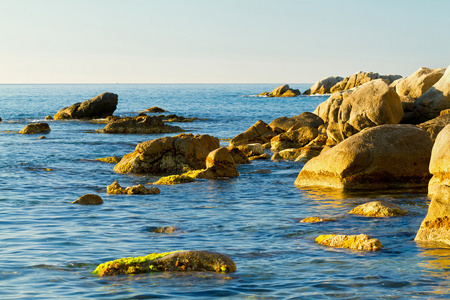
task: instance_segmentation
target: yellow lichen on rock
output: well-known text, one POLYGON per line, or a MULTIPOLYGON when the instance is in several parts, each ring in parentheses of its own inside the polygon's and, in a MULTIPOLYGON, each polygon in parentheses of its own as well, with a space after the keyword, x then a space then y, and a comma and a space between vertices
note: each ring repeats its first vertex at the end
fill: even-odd
POLYGON ((168 185, 186 183, 192 182, 198 177, 196 176, 205 170, 192 170, 194 171, 189 171, 180 175, 173 175, 162 177, 157 181, 152 184, 161 185, 168 185))
POLYGON ((336 235, 332 234, 330 235, 322 235, 316 238, 315 242, 322 245, 339 248, 347 248, 355 250, 374 251, 380 250, 383 246, 378 239, 371 238, 367 235, 363 234, 357 235, 336 235))

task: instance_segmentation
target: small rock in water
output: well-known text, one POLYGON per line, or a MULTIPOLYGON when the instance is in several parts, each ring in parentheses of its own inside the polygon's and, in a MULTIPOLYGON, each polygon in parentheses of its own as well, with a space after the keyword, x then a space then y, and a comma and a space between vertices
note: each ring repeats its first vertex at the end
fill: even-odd
POLYGON ((95 160, 104 162, 113 164, 117 164, 121 159, 121 157, 116 156, 113 156, 109 157, 99 158, 95 159, 95 160))
POLYGON ((103 201, 101 197, 95 194, 85 194, 72 203, 72 204, 91 205, 98 205, 103 204, 103 201))
POLYGON ((146 112, 155 113, 160 113, 167 112, 167 111, 161 108, 154 106, 155 107, 151 107, 145 110, 146 112))
POLYGON ((107 187, 107 193, 110 194, 130 194, 128 195, 137 194, 158 194, 160 193, 160 189, 153 187, 147 188, 141 184, 134 186, 130 187, 122 188, 117 181, 116 181, 107 187))
POLYGON ((337 235, 331 234, 329 235, 321 235, 315 239, 315 242, 322 245, 338 248, 347 248, 355 250, 373 251, 380 250, 383 246, 378 239, 371 238, 367 235, 363 234, 357 235, 337 235))
POLYGON ((48 114, 45 118, 45 120, 53 120, 53 117, 49 115, 48 114))
POLYGON ((337 221, 333 218, 329 218, 313 217, 308 217, 306 218, 301 220, 300 222, 305 223, 310 223, 327 222, 333 222, 337 221))
POLYGON ((407 211, 396 205, 389 203, 378 201, 374 201, 365 203, 354 208, 347 213, 352 214, 357 214, 366 216, 371 217, 382 217, 397 216, 401 216, 407 213, 407 211))
POLYGON ((37 139, 46 139, 46 137, 45 136, 41 136, 37 139))
POLYGON ((163 226, 161 227, 151 227, 149 231, 155 233, 167 233, 165 234, 173 233, 180 230, 179 229, 179 228, 172 226, 163 226))
POLYGON ((52 131, 47 123, 33 123, 35 124, 30 124, 25 127, 20 131, 18 132, 21 134, 34 134, 39 133, 52 131))

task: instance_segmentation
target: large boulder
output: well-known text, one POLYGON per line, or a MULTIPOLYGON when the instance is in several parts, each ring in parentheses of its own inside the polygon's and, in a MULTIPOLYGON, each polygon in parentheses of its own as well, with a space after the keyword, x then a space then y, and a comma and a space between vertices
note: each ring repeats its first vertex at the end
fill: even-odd
POLYGON ((311 187, 318 186, 342 189, 364 189, 426 186, 430 177, 428 167, 433 143, 425 131, 412 125, 384 125, 367 129, 349 138, 307 162, 296 179, 295 185, 299 187, 311 187))
POLYGON ((206 168, 206 158, 210 152, 220 147, 219 139, 208 135, 181 134, 173 137, 164 137, 140 143, 136 146, 135 151, 124 156, 120 162, 113 169, 118 173, 162 174, 180 174, 186 171, 204 169, 206 168))
POLYGON ((429 168, 433 176, 429 183, 428 192, 432 199, 429 206, 427 215, 421 224, 420 228, 415 238, 416 241, 439 242, 450 245, 450 154, 448 150, 450 147, 450 125, 448 125, 437 136, 432 152, 429 168))
POLYGON ((443 76, 437 82, 415 101, 414 106, 414 111, 415 115, 419 122, 423 122, 434 118, 440 115, 440 111, 450 108, 450 67, 446 69, 446 70, 443 76))
POLYGON ((329 94, 332 87, 343 80, 345 78, 338 76, 330 76, 320 80, 311 86, 308 90, 303 93, 306 94, 311 95, 314 94, 329 94))
POLYGON ((20 134, 34 134, 46 132, 52 131, 47 123, 32 123, 34 124, 29 124, 19 131, 20 134))
POLYGON ((269 142, 271 138, 277 135, 277 133, 273 131, 271 127, 264 122, 260 120, 257 122, 244 132, 239 134, 230 141, 230 146, 236 146, 255 143, 259 143, 263 144, 269 142))
POLYGON ((103 118, 112 115, 116 109, 118 102, 118 95, 113 93, 106 92, 99 95, 89 100, 85 101, 81 103, 76 103, 69 107, 64 108, 58 111, 54 116, 54 120, 65 119, 82 119, 103 118))
POLYGON ((156 116, 139 116, 137 117, 130 117, 114 119, 109 122, 100 132, 105 133, 129 133, 146 134, 169 133, 180 132, 184 131, 181 127, 177 126, 173 126, 165 124, 162 119, 156 116))
POLYGON ((236 165, 227 148, 222 147, 213 151, 209 153, 206 159, 206 170, 205 170, 197 175, 197 178, 210 179, 222 178, 235 177, 239 176, 236 165))
POLYGON ((431 69, 424 67, 422 67, 411 75, 406 78, 398 83, 395 88, 400 97, 401 101, 413 101, 418 98, 430 88, 444 75, 445 69, 431 69))
POLYGON ((332 93, 349 90, 362 85, 370 81, 378 79, 383 79, 389 84, 398 79, 402 77, 399 75, 379 75, 378 73, 370 72, 366 72, 360 71, 350 76, 345 78, 341 81, 336 84, 332 87, 331 86, 330 92, 332 93))
POLYGON ((360 86, 352 91, 342 92, 335 96, 334 94, 327 100, 327 104, 321 105, 316 109, 318 116, 328 123, 327 132, 328 137, 337 143, 366 128, 387 124, 398 124, 402 119, 404 114, 401 102, 395 90, 389 87, 383 79, 377 79, 360 86), (328 117, 322 116, 328 111, 328 117))
POLYGON ((226 273, 236 271, 236 266, 234 262, 231 258, 224 254, 206 251, 173 251, 175 252, 153 253, 146 256, 125 258, 107 262, 99 265, 92 273, 99 276, 104 276, 125 275, 167 271, 177 271, 181 272, 192 271, 208 271, 226 273))

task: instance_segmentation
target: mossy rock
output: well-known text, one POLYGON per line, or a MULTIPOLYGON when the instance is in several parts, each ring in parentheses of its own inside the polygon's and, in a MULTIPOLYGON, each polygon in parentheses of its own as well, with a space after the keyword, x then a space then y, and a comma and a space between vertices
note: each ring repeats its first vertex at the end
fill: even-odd
POLYGON ((236 266, 232 259, 223 254, 205 251, 173 251, 175 252, 153 253, 146 256, 124 258, 100 264, 92 273, 99 276, 105 276, 124 275, 168 271, 209 271, 225 273, 236 271, 236 266))

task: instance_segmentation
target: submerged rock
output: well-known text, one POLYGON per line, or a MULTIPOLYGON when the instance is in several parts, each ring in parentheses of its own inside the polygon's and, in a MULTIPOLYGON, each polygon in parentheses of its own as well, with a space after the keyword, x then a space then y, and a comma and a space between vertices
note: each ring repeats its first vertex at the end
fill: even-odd
POLYGON ((401 216, 407 213, 407 211, 398 206, 391 203, 384 202, 378 201, 371 201, 373 202, 368 202, 360 205, 354 208, 347 213, 352 214, 356 214, 363 215, 369 217, 382 217, 401 216))
POLYGON ((333 218, 311 217, 307 217, 307 218, 300 220, 300 222, 305 223, 311 223, 328 222, 334 222, 337 220, 333 218))
POLYGON ((99 95, 89 100, 85 101, 81 103, 76 103, 69 107, 64 108, 58 111, 54 116, 54 120, 67 119, 80 119, 103 118, 112 115, 116 109, 118 101, 118 95, 113 93, 106 92, 99 95))
POLYGON ((30 124, 26 126, 21 130, 18 132, 21 134, 35 134, 40 133, 47 132, 51 131, 50 126, 46 123, 33 123, 35 124, 30 124))
POLYGON ((181 132, 184 131, 181 127, 168 125, 163 122, 161 118, 154 116, 139 116, 137 117, 129 117, 117 119, 110 121, 101 132, 104 133, 121 133, 152 134, 181 132))
POLYGON ((121 157, 116 156, 112 156, 110 157, 99 158, 95 159, 95 160, 104 162, 114 164, 112 163, 117 164, 121 159, 121 157))
POLYGON ((383 246, 378 239, 371 238, 367 235, 363 234, 357 235, 337 235, 332 234, 328 235, 322 235, 316 238, 315 242, 322 245, 338 248, 347 248, 355 250, 371 251, 375 251, 380 250, 383 246))
POLYGON ((299 187, 313 187, 318 186, 345 189, 362 189, 414 187, 427 185, 430 175, 428 168, 431 154, 432 142, 426 132, 421 129, 411 125, 383 125, 367 129, 349 138, 307 162, 296 179, 295 185, 299 187))
POLYGON ((157 253, 153 253, 146 256, 131 258, 124 258, 100 264, 92 273, 99 276, 105 276, 124 275, 166 271, 177 271, 181 272, 190 271, 208 271, 226 273, 237 271, 234 261, 226 255, 218 253, 205 251, 174 251, 176 252, 157 253))
POLYGON ((162 113, 167 112, 167 111, 161 108, 154 106, 152 107, 151 107, 145 110, 145 112, 156 113, 162 113))
POLYGON ((181 174, 190 170, 198 170, 206 168, 206 158, 210 152, 220 147, 219 139, 208 135, 181 134, 173 137, 164 137, 140 143, 136 147, 135 151, 124 156, 120 162, 114 167, 114 171, 118 173, 124 173, 153 174, 157 175, 162 174, 181 174))
POLYGON ((72 203, 72 204, 91 205, 99 205, 103 204, 103 200, 102 199, 99 195, 93 194, 85 194, 72 203))
POLYGON ((161 190, 155 187, 146 188, 145 186, 141 184, 134 186, 130 187, 122 188, 117 181, 116 181, 107 187, 107 193, 110 194, 130 194, 128 195, 137 194, 159 194, 161 190))
POLYGON ((172 226, 164 226, 162 227, 156 227, 150 228, 150 230, 148 231, 155 233, 161 233, 168 234, 173 233, 180 230, 179 229, 179 228, 172 226))

